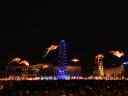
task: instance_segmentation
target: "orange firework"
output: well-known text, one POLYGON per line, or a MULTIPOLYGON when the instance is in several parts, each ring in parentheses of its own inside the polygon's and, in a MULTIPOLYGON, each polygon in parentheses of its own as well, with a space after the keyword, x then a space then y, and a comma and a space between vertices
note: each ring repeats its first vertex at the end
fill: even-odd
POLYGON ((48 49, 49 51, 54 50, 58 48, 58 45, 51 45, 48 49))
POLYGON ((29 62, 27 60, 23 60, 18 64, 23 64, 27 66, 29 66, 29 62))
POLYGON ((117 51, 108 51, 111 53, 115 56, 118 56, 116 57, 120 58, 125 55, 123 52, 117 51))
POLYGON ((47 49, 47 50, 44 56, 42 57, 45 58, 48 54, 49 52, 58 48, 58 45, 52 45, 48 48, 47 49))
POLYGON ((98 62, 104 58, 104 55, 100 54, 99 54, 95 56, 95 58, 98 62))
POLYGON ((9 62, 9 64, 13 62, 19 63, 21 60, 20 58, 15 58, 9 62))
POLYGON ((76 63, 77 62, 80 60, 76 58, 72 59, 71 60, 71 61, 76 63))
POLYGON ((43 69, 48 68, 48 65, 44 65, 43 68, 43 69))

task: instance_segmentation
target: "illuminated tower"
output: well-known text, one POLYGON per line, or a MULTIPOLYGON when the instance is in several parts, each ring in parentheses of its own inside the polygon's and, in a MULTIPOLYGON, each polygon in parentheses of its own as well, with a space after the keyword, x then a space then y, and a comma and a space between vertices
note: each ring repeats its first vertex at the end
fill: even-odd
POLYGON ((102 58, 103 60, 104 56, 105 55, 99 54, 95 56, 95 63, 98 64, 98 68, 99 76, 104 76, 104 71, 102 58))
POLYGON ((104 75, 103 62, 101 60, 98 65, 99 75, 100 76, 104 76, 104 75))
POLYGON ((65 79, 66 73, 68 72, 66 72, 67 58, 66 49, 66 45, 65 40, 61 40, 60 44, 59 45, 58 59, 58 79, 65 79))

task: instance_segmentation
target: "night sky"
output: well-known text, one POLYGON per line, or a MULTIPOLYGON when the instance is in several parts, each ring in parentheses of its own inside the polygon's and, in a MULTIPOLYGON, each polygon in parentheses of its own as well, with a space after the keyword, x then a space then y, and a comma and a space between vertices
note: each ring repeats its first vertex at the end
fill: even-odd
POLYGON ((45 48, 52 44, 59 44, 60 40, 62 39, 66 40, 68 57, 69 59, 75 57, 81 58, 78 64, 82 65, 85 69, 85 70, 89 70, 93 65, 94 56, 99 53, 107 55, 106 60, 107 64, 111 62, 108 62, 114 60, 110 58, 116 58, 111 55, 109 55, 108 51, 113 50, 121 50, 127 52, 127 34, 126 36, 127 28, 125 23, 126 21, 125 12, 121 11, 125 8, 120 7, 118 3, 106 3, 102 0, 97 1, 93 1, 89 0, 88 2, 72 1, 45 1, 41 2, 33 0, 30 2, 15 2, 11 1, 7 2, 3 2, 1 9, 1 16, 0 24, 1 22, 0 31, 0 64, 6 64, 12 59, 16 57, 20 57, 27 60, 32 64, 42 63, 44 62, 53 63, 53 64, 57 63, 57 58, 58 50, 53 51, 43 60, 42 58, 45 48))

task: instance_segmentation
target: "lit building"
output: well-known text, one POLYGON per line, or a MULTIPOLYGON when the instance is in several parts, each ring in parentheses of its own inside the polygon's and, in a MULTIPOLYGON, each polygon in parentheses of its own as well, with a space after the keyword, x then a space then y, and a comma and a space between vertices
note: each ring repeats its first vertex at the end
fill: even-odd
MULTIPOLYGON (((6 74, 7 78, 9 76, 23 76, 30 77, 45 76, 57 76, 58 74, 58 66, 50 66, 47 64, 40 64, 27 66, 25 65, 11 64, 7 66, 6 66, 4 72, 2 73, 6 74)), ((81 68, 80 66, 68 65, 67 64, 66 69, 67 76, 81 76, 81 68)))

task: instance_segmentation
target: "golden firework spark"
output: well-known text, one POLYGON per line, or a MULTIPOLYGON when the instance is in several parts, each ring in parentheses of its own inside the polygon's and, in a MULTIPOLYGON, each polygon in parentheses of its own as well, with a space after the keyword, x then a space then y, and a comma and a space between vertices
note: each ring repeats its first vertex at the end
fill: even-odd
POLYGON ((72 58, 74 59, 71 59, 71 61, 76 63, 77 62, 80 60, 76 58, 72 58))
POLYGON ((48 49, 49 51, 54 50, 58 48, 58 45, 51 45, 48 49))
POLYGON ((29 62, 27 60, 23 60, 18 64, 23 64, 27 66, 29 66, 29 62))
POLYGON ((116 57, 120 58, 125 55, 123 52, 117 51, 108 51, 111 53, 115 56, 118 56, 116 57))

